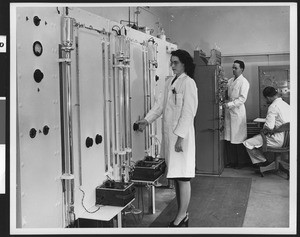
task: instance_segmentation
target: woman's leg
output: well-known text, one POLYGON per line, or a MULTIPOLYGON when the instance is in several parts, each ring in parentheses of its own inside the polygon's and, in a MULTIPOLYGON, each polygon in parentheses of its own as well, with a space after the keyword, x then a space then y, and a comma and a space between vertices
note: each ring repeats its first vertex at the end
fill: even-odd
POLYGON ((177 193, 176 191, 176 196, 179 192, 179 199, 177 196, 177 202, 178 200, 180 204, 178 206, 178 212, 176 217, 174 221, 174 225, 178 225, 185 217, 187 213, 187 210, 189 205, 191 194, 191 186, 190 181, 186 181, 176 180, 176 181, 178 184, 179 189, 177 193))
MULTIPOLYGON (((174 178, 174 183, 176 196, 178 209, 179 211, 180 205, 180 197, 179 184, 177 180, 175 179, 174 178)), ((177 214, 178 216, 178 212, 177 210, 177 214)))

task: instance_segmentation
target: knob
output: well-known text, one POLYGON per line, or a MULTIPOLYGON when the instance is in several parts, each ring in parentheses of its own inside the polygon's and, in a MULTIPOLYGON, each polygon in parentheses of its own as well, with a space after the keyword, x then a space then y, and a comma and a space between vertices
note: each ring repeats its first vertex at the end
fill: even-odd
POLYGON ((98 144, 102 143, 103 138, 102 137, 101 135, 97 134, 95 138, 95 143, 98 144))
POLYGON ((159 80, 159 76, 157 74, 155 77, 155 81, 158 81, 159 80))
POLYGON ((35 137, 37 132, 36 129, 32 128, 29 133, 30 137, 33 138, 35 137))
POLYGON ((40 23, 41 19, 37 16, 36 15, 33 19, 35 25, 38 26, 40 23))
POLYGON ((139 129, 139 124, 135 123, 133 125, 133 130, 136 131, 139 129))
POLYGON ((33 76, 34 76, 34 80, 38 83, 40 83, 44 76, 44 74, 38 69, 36 69, 33 76))
POLYGON ((88 148, 92 146, 93 144, 93 139, 89 137, 87 137, 86 140, 86 147, 88 148))
POLYGON ((46 124, 43 128, 43 134, 46 135, 49 133, 49 129, 50 129, 46 124))

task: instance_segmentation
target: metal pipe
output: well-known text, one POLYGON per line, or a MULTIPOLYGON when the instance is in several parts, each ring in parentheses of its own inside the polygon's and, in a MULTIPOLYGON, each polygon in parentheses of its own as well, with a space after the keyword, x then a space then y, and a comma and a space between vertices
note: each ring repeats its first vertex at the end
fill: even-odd
POLYGON ((131 15, 130 10, 130 6, 129 8, 129 27, 131 27, 130 22, 130 13, 131 15))
MULTIPOLYGON (((151 60, 148 60, 149 65, 148 69, 149 75, 148 79, 149 85, 148 92, 149 96, 148 101, 149 99, 149 110, 153 107, 153 103, 152 102, 153 98, 152 93, 153 89, 152 82, 152 66, 151 60)), ((155 149, 153 145, 154 143, 154 137, 155 135, 153 129, 154 131, 154 124, 157 121, 153 121, 155 122, 149 125, 149 133, 150 139, 149 139, 151 156, 154 156, 155 153, 155 149)))
MULTIPOLYGON (((119 149, 120 148, 119 143, 119 101, 118 94, 119 96, 118 86, 118 82, 117 84, 118 79, 116 75, 116 70, 118 70, 116 66, 116 58, 114 53, 113 58, 113 63, 114 67, 113 72, 113 83, 114 101, 114 113, 115 117, 114 121, 115 143, 115 152, 117 152, 119 149)), ((115 164, 117 164, 117 154, 116 154, 115 158, 115 164)))
MULTIPOLYGON (((127 71, 128 71, 126 67, 125 66, 123 70, 124 86, 124 108, 125 126, 125 149, 129 148, 128 147, 128 133, 129 135, 128 126, 129 119, 128 117, 130 112, 129 109, 129 103, 128 88, 128 84, 127 71)), ((126 156, 126 160, 128 160, 128 156, 126 156)))
MULTIPOLYGON (((125 182, 125 159, 124 159, 126 155, 125 148, 125 139, 126 123, 125 118, 126 120, 125 113, 125 108, 124 110, 125 104, 125 98, 124 93, 125 95, 125 90, 123 73, 124 71, 123 64, 120 60, 118 64, 118 68, 119 76, 118 74, 119 86, 119 109, 120 113, 119 120, 119 124, 120 132, 119 137, 120 141, 119 154, 119 168, 120 168, 119 172, 121 179, 122 182, 125 182)), ((124 46, 123 49, 124 51, 124 46)))
POLYGON ((108 82, 109 100, 109 126, 110 152, 110 166, 113 167, 113 153, 114 149, 113 136, 114 132, 113 119, 114 113, 113 115, 112 102, 112 95, 114 94, 112 90, 113 88, 113 86, 111 85, 113 81, 111 77, 112 62, 111 61, 111 54, 110 47, 111 46, 110 42, 108 46, 107 44, 107 50, 108 58, 107 62, 108 66, 108 82))
MULTIPOLYGON (((79 80, 79 60, 78 41, 78 37, 79 36, 75 37, 76 56, 76 80, 77 88, 76 86, 77 94, 77 103, 78 113, 77 111, 78 117, 78 144, 79 144, 78 149, 78 153, 79 171, 79 183, 81 187, 82 185, 82 167, 81 148, 81 130, 80 123, 81 125, 80 110, 80 99, 79 80)), ((78 34, 78 27, 77 29, 77 36, 78 34)))
POLYGON ((120 62, 118 70, 119 74, 118 80, 119 78, 119 97, 120 103, 119 101, 120 115, 119 119, 120 137, 120 151, 123 151, 125 147, 125 131, 124 133, 125 127, 125 115, 124 106, 125 102, 124 95, 124 87, 123 70, 122 65, 120 62))
POLYGON ((65 173, 72 174, 73 170, 73 145, 72 141, 73 137, 72 130, 72 101, 71 88, 72 90, 71 83, 71 53, 73 42, 73 31, 74 19, 67 17, 62 17, 62 49, 65 53, 64 57, 65 61, 64 65, 65 77, 64 76, 65 87, 63 93, 65 94, 66 100, 64 103, 66 111, 64 118, 65 123, 66 127, 64 128, 65 142, 68 146, 66 150, 67 155, 65 157, 65 173))
POLYGON ((125 113, 126 123, 125 125, 126 129, 125 133, 126 133, 125 141, 126 143, 125 145, 127 153, 126 157, 127 165, 130 165, 131 155, 132 152, 131 151, 132 146, 131 145, 131 106, 130 86, 129 67, 125 67, 127 68, 124 68, 124 72, 125 88, 125 113))
POLYGON ((74 185, 73 168, 74 164, 73 149, 73 142, 72 119, 72 100, 71 69, 71 53, 73 42, 73 29, 75 21, 73 18, 67 17, 62 17, 61 31, 61 39, 62 45, 61 49, 64 51, 63 66, 64 70, 63 75, 63 97, 63 121, 64 127, 63 126, 64 145, 64 167, 62 179, 63 185, 65 188, 65 199, 67 204, 65 218, 67 225, 72 225, 70 216, 74 214, 73 212, 74 198, 74 185))
POLYGON ((107 84, 106 80, 107 80, 106 76, 106 72, 105 53, 106 48, 105 46, 105 42, 104 40, 101 44, 102 48, 102 69, 103 75, 102 73, 103 79, 103 87, 102 85, 103 91, 104 102, 103 105, 103 110, 104 128, 104 154, 105 168, 105 172, 109 171, 108 170, 108 152, 107 143, 108 145, 107 139, 108 141, 107 132, 107 104, 106 106, 107 101, 106 84, 107 84))
MULTIPOLYGON (((143 53, 143 65, 144 89, 144 115, 145 117, 148 111, 149 111, 148 102, 148 88, 147 71, 147 52, 144 48, 143 53)), ((149 149, 149 127, 148 125, 145 129, 145 151, 148 155, 149 149)))
POLYGON ((129 74, 130 72, 130 68, 128 67, 126 68, 125 69, 124 77, 125 81, 125 98, 126 98, 125 102, 126 124, 126 148, 131 148, 131 110, 131 103, 130 84, 130 78, 129 74))

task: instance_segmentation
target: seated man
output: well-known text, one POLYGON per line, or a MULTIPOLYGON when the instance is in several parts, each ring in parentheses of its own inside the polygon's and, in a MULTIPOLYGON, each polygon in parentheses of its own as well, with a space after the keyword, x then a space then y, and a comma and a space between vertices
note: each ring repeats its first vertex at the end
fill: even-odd
MULTIPOLYGON (((271 130, 280 126, 285 123, 290 122, 290 105, 284 102, 277 92, 275 88, 271 87, 267 87, 263 89, 263 94, 268 104, 270 104, 267 112, 266 121, 264 125, 263 129, 267 130, 271 130)), ((266 166, 271 163, 264 157, 262 150, 263 140, 261 134, 255 136, 244 141, 243 143, 251 159, 253 164, 260 166, 266 166)), ((274 147, 280 147, 283 145, 284 137, 284 133, 278 133, 271 135, 267 135, 267 146, 274 147)))

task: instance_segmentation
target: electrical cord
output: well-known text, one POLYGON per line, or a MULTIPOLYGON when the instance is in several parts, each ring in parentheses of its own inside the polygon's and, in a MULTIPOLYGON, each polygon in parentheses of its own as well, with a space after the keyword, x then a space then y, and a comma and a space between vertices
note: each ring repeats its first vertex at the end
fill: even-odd
POLYGON ((100 205, 96 210, 92 211, 86 210, 88 209, 84 206, 84 202, 82 201, 84 201, 85 193, 81 188, 82 187, 79 187, 80 191, 84 194, 83 195, 81 202, 82 206, 85 210, 87 212, 91 214, 97 212, 101 207, 100 205))

